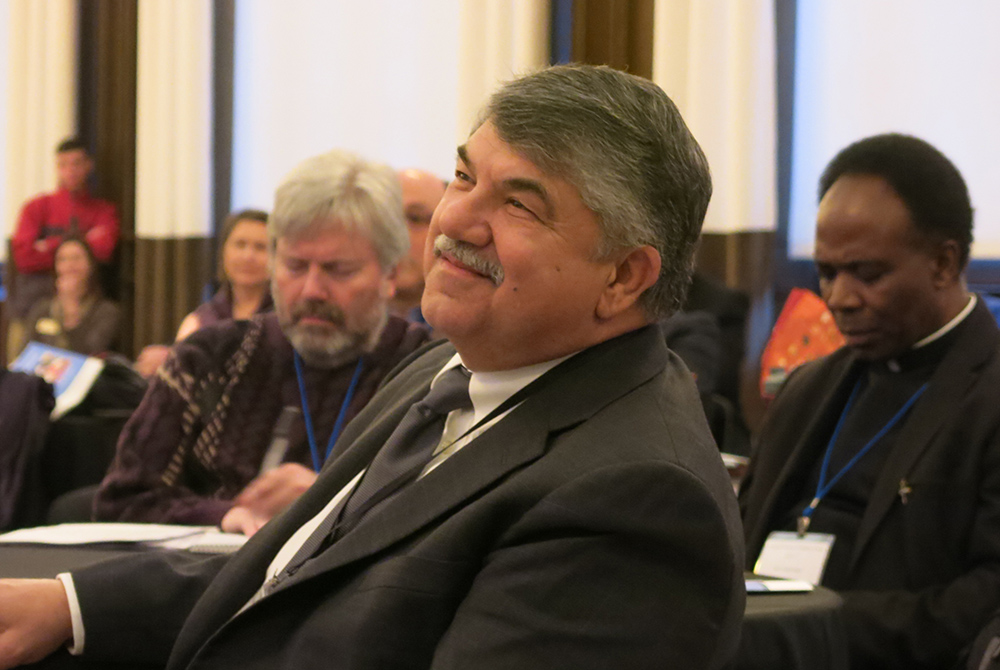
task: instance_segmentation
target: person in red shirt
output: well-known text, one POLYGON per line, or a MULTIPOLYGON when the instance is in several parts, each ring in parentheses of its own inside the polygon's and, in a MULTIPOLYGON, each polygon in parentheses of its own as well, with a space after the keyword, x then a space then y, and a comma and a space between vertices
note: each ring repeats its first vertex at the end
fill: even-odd
POLYGON ((55 192, 40 195, 28 201, 22 209, 11 243, 12 256, 18 275, 8 298, 9 313, 12 320, 21 321, 36 300, 53 295, 53 269, 55 252, 64 236, 70 234, 83 237, 100 263, 110 261, 119 237, 119 222, 115 206, 110 202, 92 197, 88 194, 86 183, 93 169, 93 163, 83 142, 78 138, 69 138, 56 147, 56 163, 58 187, 55 192))

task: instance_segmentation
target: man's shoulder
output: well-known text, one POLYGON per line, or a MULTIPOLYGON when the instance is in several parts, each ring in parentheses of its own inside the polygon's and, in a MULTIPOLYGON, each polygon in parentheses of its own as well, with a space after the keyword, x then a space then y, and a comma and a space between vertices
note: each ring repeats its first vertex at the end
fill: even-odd
POLYGON ((173 357, 176 365, 195 374, 204 373, 211 369, 223 369, 228 361, 241 349, 248 355, 263 349, 275 349, 287 343, 273 314, 263 314, 244 321, 226 320, 208 325, 196 331, 173 346, 173 357), (269 323, 269 317, 273 317, 274 323, 269 323))
POLYGON ((395 368, 402 360, 407 360, 416 351, 421 349, 431 338, 430 330, 426 325, 410 321, 390 315, 383 329, 378 342, 372 354, 374 358, 385 363, 388 368, 395 368))
POLYGON ((994 315, 984 300, 980 298, 975 308, 968 316, 967 328, 962 331, 953 346, 956 356, 969 357, 973 359, 981 359, 985 364, 981 366, 975 365, 981 374, 1000 375, 1000 328, 994 315))
POLYGON ((48 207, 53 200, 57 197, 58 193, 56 192, 46 192, 35 195, 24 202, 22 208, 24 212, 36 211, 48 207))

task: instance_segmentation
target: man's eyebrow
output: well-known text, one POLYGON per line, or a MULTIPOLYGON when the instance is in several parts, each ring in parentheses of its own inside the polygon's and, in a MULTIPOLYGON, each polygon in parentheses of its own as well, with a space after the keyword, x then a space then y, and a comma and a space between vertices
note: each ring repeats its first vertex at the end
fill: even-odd
POLYGON ((547 190, 541 182, 527 178, 515 178, 503 180, 502 184, 505 190, 526 192, 536 195, 542 202, 546 211, 546 217, 550 217, 552 213, 552 202, 547 190))
POLYGON ((884 260, 876 259, 861 259, 842 262, 838 262, 814 259, 814 265, 817 267, 823 266, 830 269, 834 269, 841 271, 853 272, 868 266, 881 267, 887 265, 884 260))
POLYGON ((462 145, 458 146, 456 151, 459 160, 468 165, 470 164, 468 153, 466 145, 462 145))

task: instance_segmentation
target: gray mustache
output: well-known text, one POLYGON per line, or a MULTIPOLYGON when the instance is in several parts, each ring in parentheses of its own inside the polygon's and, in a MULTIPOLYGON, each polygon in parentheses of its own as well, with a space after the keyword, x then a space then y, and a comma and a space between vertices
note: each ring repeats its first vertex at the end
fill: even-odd
POLYGON ((291 318, 293 323, 296 323, 303 318, 310 317, 323 319, 338 327, 343 328, 346 324, 345 315, 343 310, 339 306, 321 301, 315 300, 306 300, 299 304, 291 310, 291 318))
POLYGON ((475 247, 471 244, 450 238, 443 234, 439 234, 435 239, 434 246, 434 253, 437 258, 443 253, 447 253, 463 264, 471 268, 475 271, 488 277, 494 285, 498 286, 504 281, 504 270, 500 264, 481 257, 475 247))

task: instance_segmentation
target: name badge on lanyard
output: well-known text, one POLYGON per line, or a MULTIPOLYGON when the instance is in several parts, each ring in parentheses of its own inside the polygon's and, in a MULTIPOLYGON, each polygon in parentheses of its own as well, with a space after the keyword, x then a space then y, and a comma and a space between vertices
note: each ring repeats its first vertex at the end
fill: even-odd
POLYGON ((834 535, 822 533, 807 533, 801 534, 789 531, 774 531, 769 534, 753 570, 756 574, 803 581, 817 586, 820 582, 835 539, 834 535))

